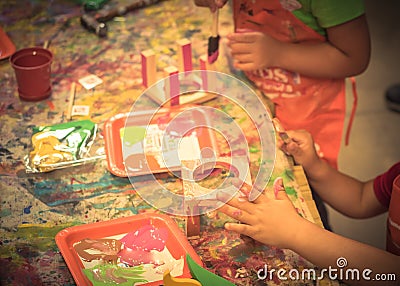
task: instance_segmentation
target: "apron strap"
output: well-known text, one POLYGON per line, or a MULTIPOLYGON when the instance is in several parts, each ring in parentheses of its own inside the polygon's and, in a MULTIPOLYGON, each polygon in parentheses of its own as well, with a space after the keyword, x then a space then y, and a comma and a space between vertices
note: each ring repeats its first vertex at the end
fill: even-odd
POLYGON ((355 77, 351 77, 350 80, 351 80, 353 97, 353 103, 351 112, 349 120, 345 137, 345 146, 348 146, 349 142, 349 139, 352 126, 355 115, 356 109, 357 109, 358 97, 356 85, 356 81, 355 77))

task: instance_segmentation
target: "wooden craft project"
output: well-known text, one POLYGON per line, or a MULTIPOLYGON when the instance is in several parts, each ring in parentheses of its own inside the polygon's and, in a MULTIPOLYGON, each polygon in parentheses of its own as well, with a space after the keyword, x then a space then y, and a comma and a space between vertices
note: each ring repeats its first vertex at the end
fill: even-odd
POLYGON ((156 56, 153 50, 149 49, 150 50, 146 50, 141 53, 141 61, 142 81, 143 85, 147 88, 148 87, 155 83, 156 79, 156 56))
POLYGON ((178 63, 179 71, 184 72, 190 71, 193 69, 192 60, 192 56, 191 41, 185 38, 181 39, 176 42, 177 43, 178 63))
MULTIPOLYGON (((192 197, 194 200, 186 200, 184 208, 188 210, 188 216, 186 220, 186 236, 190 239, 195 239, 200 237, 200 219, 199 212, 200 208, 215 207, 218 200, 217 198, 216 189, 221 182, 210 179, 211 185, 205 187, 198 183, 204 179, 212 178, 212 171, 219 169, 231 174, 242 181, 249 186, 251 186, 252 182, 247 158, 236 158, 235 162, 236 166, 232 165, 231 166, 233 158, 229 157, 218 157, 217 161, 214 159, 202 161, 196 160, 185 161, 181 170, 184 192, 185 197, 192 197)), ((223 179, 229 181, 230 176, 227 178, 223 179)))
POLYGON ((202 54, 204 55, 200 56, 199 61, 200 70, 209 70, 210 68, 210 64, 208 63, 207 54, 202 54))
MULTIPOLYGON (((160 82, 154 85, 153 84, 157 81, 156 77, 157 73, 156 60, 155 54, 153 50, 146 50, 141 53, 142 79, 143 85, 148 88, 145 92, 145 94, 160 105, 171 105, 201 103, 208 101, 216 97, 215 93, 206 92, 215 86, 215 78, 205 73, 200 75, 191 73, 182 73, 192 71, 192 59, 191 44, 188 39, 183 39, 178 41, 178 68, 174 66, 169 66, 164 69, 164 77, 170 77, 163 82, 160 82), (185 88, 192 87, 191 90, 199 90, 197 91, 180 94, 185 88)), ((207 62, 207 55, 203 55, 200 60, 200 69, 205 71, 211 67, 207 62)))
POLYGON ((216 79, 214 75, 206 72, 206 71, 210 70, 213 70, 212 66, 213 65, 209 63, 207 54, 203 54, 205 55, 200 56, 199 61, 200 70, 201 70, 205 71, 201 75, 203 85, 203 89, 206 90, 215 90, 216 83, 216 79))
POLYGON ((170 104, 171 106, 175 105, 179 105, 179 99, 180 87, 178 75, 178 69, 174 66, 169 66, 165 68, 164 69, 164 75, 167 79, 168 76, 168 80, 166 80, 164 88, 166 94, 166 98, 170 98, 170 104))

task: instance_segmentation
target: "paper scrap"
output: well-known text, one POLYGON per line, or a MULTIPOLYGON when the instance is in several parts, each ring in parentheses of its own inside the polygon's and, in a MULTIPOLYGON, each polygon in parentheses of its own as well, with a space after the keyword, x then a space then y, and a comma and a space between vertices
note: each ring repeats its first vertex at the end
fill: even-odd
POLYGON ((73 116, 88 116, 89 114, 90 107, 86 105, 74 105, 71 114, 73 116))
POLYGON ((97 76, 92 74, 78 80, 78 81, 84 88, 88 90, 92 89, 103 82, 103 80, 97 76))

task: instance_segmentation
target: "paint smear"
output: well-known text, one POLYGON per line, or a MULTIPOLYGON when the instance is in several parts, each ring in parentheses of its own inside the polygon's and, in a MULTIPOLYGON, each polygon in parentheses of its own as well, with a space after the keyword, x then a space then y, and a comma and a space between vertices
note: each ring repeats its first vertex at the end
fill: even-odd
POLYGON ((115 265, 109 264, 105 264, 103 265, 98 265, 90 269, 84 269, 83 271, 92 283, 94 286, 119 285, 123 286, 128 285, 134 285, 137 283, 144 283, 149 281, 144 279, 142 275, 145 271, 143 266, 132 267, 126 268, 122 268, 115 265))
POLYGON ((95 239, 86 238, 74 244, 74 248, 81 259, 84 268, 83 270, 85 274, 95 286, 102 285, 135 285, 135 283, 149 282, 162 280, 162 276, 165 270, 172 269, 174 276, 182 275, 183 271, 184 261, 183 257, 176 259, 172 256, 166 246, 166 242, 168 238, 168 230, 165 228, 157 228, 152 225, 145 225, 140 228, 130 233, 105 238, 95 239))
POLYGON ((126 247, 131 248, 139 248, 148 251, 153 250, 162 251, 164 248, 168 237, 168 233, 167 229, 163 228, 158 229, 151 225, 144 226, 133 233, 129 233, 120 240, 126 247))
POLYGON ((113 239, 98 239, 94 240, 90 239, 85 239, 74 245, 75 250, 82 259, 89 262, 95 260, 103 260, 108 262, 112 262, 116 263, 118 257, 117 255, 121 248, 122 244, 120 241, 113 239))

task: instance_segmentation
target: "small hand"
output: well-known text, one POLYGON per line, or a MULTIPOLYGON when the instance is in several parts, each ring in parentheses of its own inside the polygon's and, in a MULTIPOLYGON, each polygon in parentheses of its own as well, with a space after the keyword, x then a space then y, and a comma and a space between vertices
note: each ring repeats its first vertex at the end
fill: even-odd
MULTIPOLYGON (((225 228, 243 235, 249 236, 258 241, 265 244, 275 246, 282 248, 287 248, 295 236, 304 219, 299 216, 290 200, 286 194, 283 186, 282 179, 278 178, 274 185, 275 199, 269 199, 266 195, 262 194, 252 202, 242 199, 244 197, 234 198, 221 207, 219 211, 241 222, 242 223, 226 223, 225 228)), ((241 188, 241 192, 245 194, 249 194, 248 186, 244 185, 241 188)))
POLYGON ((245 71, 262 69, 274 66, 274 59, 276 58, 282 43, 263 33, 249 30, 239 30, 226 36, 229 41, 228 44, 231 50, 231 55, 235 62, 234 64, 236 69, 237 68, 245 71))
POLYGON ((296 163, 303 166, 306 170, 318 164, 320 159, 314 142, 312 137, 310 133, 304 130, 298 130, 294 131, 293 130, 289 131, 286 131, 287 135, 291 138, 291 141, 286 144, 280 141, 281 146, 280 147, 286 154, 292 155, 296 163))

